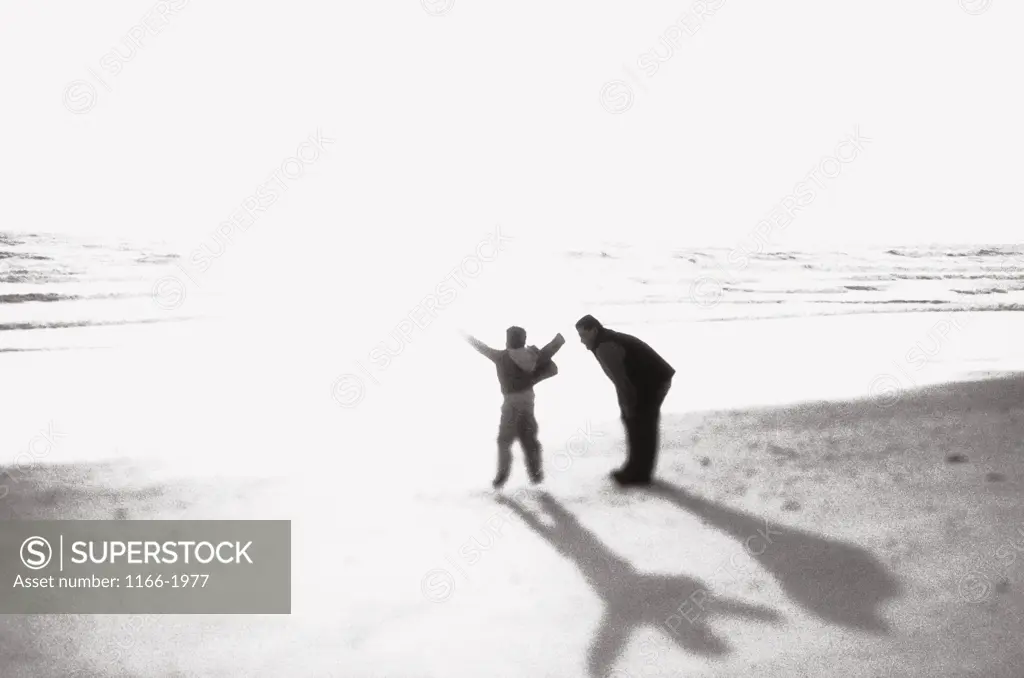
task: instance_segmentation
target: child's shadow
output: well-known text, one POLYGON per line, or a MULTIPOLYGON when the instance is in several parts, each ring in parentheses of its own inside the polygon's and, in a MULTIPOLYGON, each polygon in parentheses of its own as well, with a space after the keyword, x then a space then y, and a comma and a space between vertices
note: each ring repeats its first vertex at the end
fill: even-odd
POLYGON ((901 587, 897 579, 868 551, 860 547, 785 526, 703 499, 669 483, 658 481, 651 486, 649 491, 703 518, 713 526, 740 540, 748 554, 773 575, 790 598, 818 617, 831 623, 874 633, 886 633, 890 629, 877 610, 887 600, 901 594, 901 587))
POLYGON ((647 625, 656 627, 683 649, 706 656, 724 655, 730 650, 729 645, 706 625, 711 615, 734 615, 775 623, 781 618, 770 608, 711 595, 701 581, 686 576, 639 573, 630 563, 609 550, 569 512, 545 491, 538 495, 543 508, 555 524, 550 527, 516 501, 499 495, 497 501, 511 508, 536 532, 552 544, 556 550, 574 562, 605 606, 600 625, 588 651, 588 668, 591 676, 604 676, 627 644, 634 629, 647 625), (688 602, 696 591, 700 606, 688 602))

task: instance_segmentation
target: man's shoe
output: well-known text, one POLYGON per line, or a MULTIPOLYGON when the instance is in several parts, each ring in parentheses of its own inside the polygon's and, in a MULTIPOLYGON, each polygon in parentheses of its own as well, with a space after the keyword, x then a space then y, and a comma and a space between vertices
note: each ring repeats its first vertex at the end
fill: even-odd
POLYGON ((612 476, 616 483, 622 486, 642 486, 651 484, 651 479, 633 475, 627 475, 620 470, 612 473, 612 476))
POLYGON ((496 490, 500 490, 504 486, 508 479, 508 474, 497 476, 492 482, 492 487, 496 490))
POLYGON ((624 479, 620 484, 624 486, 649 486, 652 482, 650 478, 637 477, 633 477, 624 479))

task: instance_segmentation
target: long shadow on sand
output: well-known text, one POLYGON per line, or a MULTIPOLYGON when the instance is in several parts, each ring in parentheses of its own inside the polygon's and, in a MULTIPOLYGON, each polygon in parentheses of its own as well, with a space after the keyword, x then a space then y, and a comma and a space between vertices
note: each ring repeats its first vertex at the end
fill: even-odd
POLYGON ((903 590, 900 583, 869 551, 854 545, 832 540, 784 525, 709 501, 663 481, 656 481, 647 491, 699 516, 716 528, 740 541, 747 553, 772 574, 789 597, 808 611, 826 622, 863 631, 881 634, 889 633, 889 626, 877 611, 887 600, 899 596, 903 590))
POLYGON ((730 651, 729 645, 708 627, 707 622, 713 615, 734 615, 778 624, 780 616, 770 608, 707 594, 708 588, 702 581, 690 577, 640 573, 628 562, 611 551, 571 513, 545 491, 538 496, 542 507, 554 524, 549 527, 536 515, 512 499, 500 496, 496 500, 518 514, 527 525, 553 545, 558 552, 574 562, 594 591, 604 601, 605 609, 599 627, 588 652, 588 669, 591 676, 605 676, 626 646, 634 630, 646 625, 658 628, 683 650, 706 656, 721 656, 730 651), (699 591, 707 597, 702 600, 703 614, 687 614, 695 619, 684 620, 680 613, 693 593, 699 591))

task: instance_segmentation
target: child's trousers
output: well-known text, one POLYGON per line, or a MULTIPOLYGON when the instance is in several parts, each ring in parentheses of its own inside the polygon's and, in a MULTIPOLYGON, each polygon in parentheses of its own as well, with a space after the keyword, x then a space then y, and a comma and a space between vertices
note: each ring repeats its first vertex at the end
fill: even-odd
POLYGON ((538 438, 538 426, 534 413, 534 401, 532 392, 523 392, 507 395, 502 405, 497 441, 498 447, 498 470, 494 485, 503 485, 510 473, 512 460, 511 445, 518 439, 523 449, 528 473, 531 481, 537 483, 543 479, 541 456, 542 448, 538 438))

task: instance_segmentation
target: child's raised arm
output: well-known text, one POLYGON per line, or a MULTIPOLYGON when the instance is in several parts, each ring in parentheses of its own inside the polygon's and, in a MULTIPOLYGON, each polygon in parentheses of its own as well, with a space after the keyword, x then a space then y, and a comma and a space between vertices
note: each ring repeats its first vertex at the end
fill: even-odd
POLYGON ((488 346, 474 337, 463 332, 463 336, 468 343, 476 350, 489 359, 495 362, 501 357, 501 351, 488 346))
POLYGON ((565 343, 565 339, 559 332, 552 340, 540 350, 540 358, 541 362, 551 359, 565 343))

